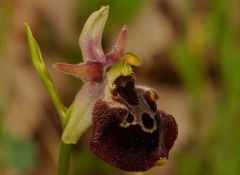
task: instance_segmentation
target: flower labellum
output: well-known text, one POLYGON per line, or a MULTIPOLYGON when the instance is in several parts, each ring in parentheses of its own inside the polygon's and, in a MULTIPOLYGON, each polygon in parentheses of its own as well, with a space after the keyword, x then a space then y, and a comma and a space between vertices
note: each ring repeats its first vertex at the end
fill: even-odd
POLYGON ((55 68, 65 73, 70 74, 82 79, 85 83, 77 95, 73 104, 72 113, 68 120, 61 139, 67 144, 75 144, 86 129, 93 125, 93 131, 91 143, 91 149, 96 155, 110 164, 122 170, 129 171, 145 171, 154 166, 161 165, 168 159, 168 155, 177 137, 178 132, 177 125, 174 118, 163 111, 159 110, 156 102, 158 98, 157 92, 151 88, 139 86, 135 85, 135 77, 133 71, 132 66, 139 66, 142 64, 141 59, 131 53, 124 53, 127 39, 127 27, 123 26, 116 44, 110 53, 104 54, 101 42, 102 34, 108 15, 109 7, 106 6, 91 14, 86 23, 80 36, 79 42, 83 57, 84 62, 76 65, 60 63, 54 65, 55 68))

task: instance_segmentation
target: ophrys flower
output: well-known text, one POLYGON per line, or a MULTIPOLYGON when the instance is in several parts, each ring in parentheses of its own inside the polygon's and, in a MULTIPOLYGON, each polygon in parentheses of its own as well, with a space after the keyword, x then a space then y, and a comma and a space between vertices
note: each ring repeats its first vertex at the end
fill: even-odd
POLYGON ((62 140, 68 144, 75 144, 86 129, 93 125, 93 132, 91 144, 91 150, 101 158, 110 164, 123 170, 130 171, 144 171, 156 165, 163 164, 168 157, 168 154, 177 136, 177 124, 172 116, 164 112, 159 110, 156 102, 158 98, 157 92, 151 88, 144 87, 135 85, 135 77, 131 66, 139 66, 143 63, 137 56, 131 53, 125 53, 127 37, 127 27, 123 26, 116 44, 110 53, 104 54, 101 42, 102 34, 108 15, 109 6, 106 6, 91 14, 86 23, 80 36, 79 42, 84 62, 76 65, 59 63, 54 65, 55 68, 64 72, 80 78, 85 82, 83 86, 77 95, 73 104, 72 113, 67 123, 63 133, 62 140))

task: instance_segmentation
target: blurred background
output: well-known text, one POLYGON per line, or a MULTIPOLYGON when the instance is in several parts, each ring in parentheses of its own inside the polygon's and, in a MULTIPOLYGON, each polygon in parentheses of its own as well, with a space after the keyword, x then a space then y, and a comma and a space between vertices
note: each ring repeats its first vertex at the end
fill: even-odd
MULTIPOLYGON (((31 62, 28 47, 23 29, 23 23, 28 22, 40 46, 45 61, 55 84, 64 103, 68 106, 73 100, 82 83, 76 78, 64 75, 52 69, 51 65, 56 62, 76 63, 81 62, 81 54, 78 43, 78 39, 84 23, 88 16, 102 5, 110 4, 110 14, 104 33, 103 40, 104 50, 108 52, 114 43, 123 24, 127 24, 129 28, 129 35, 127 49, 142 58, 145 66, 136 69, 136 75, 138 84, 151 86, 158 90, 160 98, 158 107, 174 115, 179 127, 179 136, 170 154, 169 160, 164 166, 153 168, 143 175, 237 175, 240 171, 240 23, 240 0, 90 0, 0 0, 0 175, 51 175, 56 174, 60 136, 61 132, 57 114, 50 99, 31 62)), ((123 175, 127 173, 114 168, 105 163, 90 152, 89 145, 91 134, 91 130, 86 133, 78 144, 74 147, 72 159, 71 174, 96 175, 123 175)))

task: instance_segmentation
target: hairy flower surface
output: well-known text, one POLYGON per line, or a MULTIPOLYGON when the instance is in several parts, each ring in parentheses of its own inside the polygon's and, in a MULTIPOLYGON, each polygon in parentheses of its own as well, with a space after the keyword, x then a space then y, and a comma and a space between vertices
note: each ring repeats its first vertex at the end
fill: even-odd
POLYGON ((169 152, 173 145, 177 137, 177 124, 172 116, 164 112, 159 110, 156 102, 158 98, 157 92, 150 88, 138 86, 135 85, 135 77, 131 66, 141 66, 141 59, 131 53, 125 53, 125 49, 127 38, 127 27, 123 26, 118 38, 117 42, 110 53, 104 54, 101 42, 102 34, 108 15, 109 7, 106 6, 91 14, 86 23, 80 36, 79 42, 83 57, 84 62, 76 65, 60 63, 54 65, 55 68, 65 73, 70 74, 82 79, 85 83, 77 95, 73 104, 72 113, 68 120, 61 139, 68 144, 75 144, 86 129, 93 125, 93 133, 91 143, 91 150, 98 156, 110 164, 120 169, 128 171, 144 171, 154 166, 160 165, 164 163, 168 157, 169 152))

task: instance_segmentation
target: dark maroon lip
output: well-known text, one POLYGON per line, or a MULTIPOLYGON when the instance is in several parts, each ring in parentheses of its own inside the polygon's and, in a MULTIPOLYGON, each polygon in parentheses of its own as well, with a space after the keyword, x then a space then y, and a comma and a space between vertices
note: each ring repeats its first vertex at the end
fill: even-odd
POLYGON ((160 158, 168 158, 168 154, 176 139, 178 131, 177 130, 177 124, 172 116, 162 111, 157 110, 156 98, 155 93, 145 89, 136 87, 133 75, 125 77, 119 77, 115 82, 115 88, 112 94, 112 98, 115 107, 106 100, 100 100, 96 102, 93 112, 93 134, 91 144, 91 149, 96 155, 112 165, 122 170, 129 171, 145 171, 151 168, 160 158))

